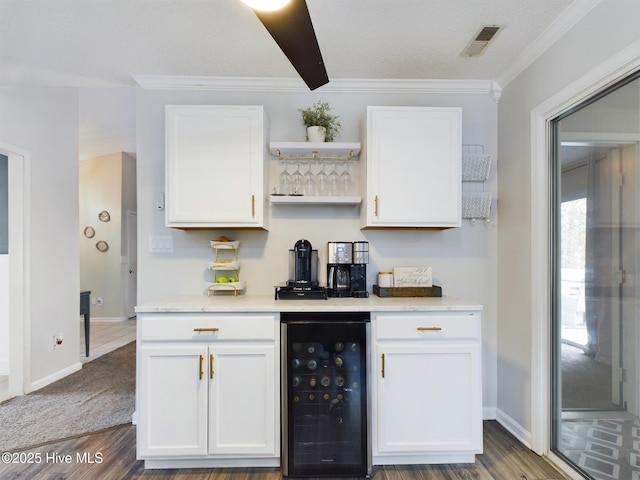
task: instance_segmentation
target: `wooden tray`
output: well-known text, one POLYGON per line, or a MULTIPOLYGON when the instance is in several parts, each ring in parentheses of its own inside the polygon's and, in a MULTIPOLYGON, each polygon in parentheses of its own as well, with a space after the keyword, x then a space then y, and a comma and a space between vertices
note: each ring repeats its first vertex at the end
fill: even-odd
POLYGON ((440 286, 424 287, 391 287, 387 288, 376 285, 373 285, 373 293, 380 297, 442 297, 442 289, 440 286))

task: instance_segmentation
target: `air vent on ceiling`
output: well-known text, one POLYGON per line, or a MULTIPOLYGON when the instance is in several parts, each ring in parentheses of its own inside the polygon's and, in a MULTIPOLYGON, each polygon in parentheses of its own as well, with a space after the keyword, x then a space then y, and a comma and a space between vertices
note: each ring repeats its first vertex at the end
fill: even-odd
POLYGON ((500 26, 483 26, 473 39, 460 54, 463 56, 477 56, 484 52, 486 48, 502 27, 500 26))

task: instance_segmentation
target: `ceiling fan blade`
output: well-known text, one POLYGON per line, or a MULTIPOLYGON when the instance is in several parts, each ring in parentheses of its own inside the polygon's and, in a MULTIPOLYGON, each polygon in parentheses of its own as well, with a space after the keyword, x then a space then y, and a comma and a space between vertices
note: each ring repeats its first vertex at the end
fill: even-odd
POLYGON ((290 4, 279 10, 270 12, 253 10, 311 91, 329 82, 320 50, 305 0, 291 0, 290 4))

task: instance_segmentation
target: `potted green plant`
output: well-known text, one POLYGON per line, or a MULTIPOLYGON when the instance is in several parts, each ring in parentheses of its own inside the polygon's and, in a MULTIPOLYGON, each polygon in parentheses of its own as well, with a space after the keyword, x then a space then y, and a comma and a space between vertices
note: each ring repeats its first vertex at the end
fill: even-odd
POLYGON ((338 119, 340 117, 331 114, 332 108, 328 102, 319 101, 305 109, 298 109, 302 116, 303 123, 307 129, 307 137, 308 141, 313 142, 333 141, 335 137, 340 135, 341 130, 341 124, 338 119))

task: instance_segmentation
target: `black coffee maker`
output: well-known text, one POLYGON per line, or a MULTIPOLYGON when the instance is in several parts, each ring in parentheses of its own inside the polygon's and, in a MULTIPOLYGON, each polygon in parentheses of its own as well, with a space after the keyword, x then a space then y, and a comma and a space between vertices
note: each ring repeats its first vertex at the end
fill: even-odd
POLYGON ((331 297, 357 297, 361 298, 368 297, 366 286, 367 279, 366 274, 366 265, 369 260, 368 242, 328 242, 328 248, 327 281, 327 294, 331 297))
POLYGON ((303 288, 316 287, 319 285, 317 278, 317 265, 318 259, 317 250, 313 250, 310 241, 303 239, 299 239, 296 243, 293 250, 289 250, 290 257, 289 260, 289 279, 286 285, 290 286, 303 288))
POLYGON ((369 296, 366 286, 367 282, 366 266, 369 261, 369 243, 364 241, 353 242, 353 250, 351 270, 351 297, 364 298, 369 296))
POLYGON ((284 286, 276 286, 275 291, 275 299, 327 299, 326 289, 319 286, 318 277, 318 252, 312 248, 311 244, 308 240, 300 239, 296 243, 293 249, 289 249, 289 278, 284 286))

